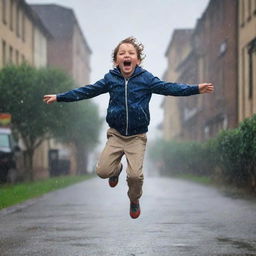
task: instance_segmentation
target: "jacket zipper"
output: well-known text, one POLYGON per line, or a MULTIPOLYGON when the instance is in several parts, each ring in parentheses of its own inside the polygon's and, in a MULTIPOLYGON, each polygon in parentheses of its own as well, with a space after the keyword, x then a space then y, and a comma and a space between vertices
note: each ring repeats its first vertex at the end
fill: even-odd
POLYGON ((125 98, 126 114, 126 137, 128 134, 128 126, 129 122, 128 111, 128 83, 129 79, 125 79, 125 98))

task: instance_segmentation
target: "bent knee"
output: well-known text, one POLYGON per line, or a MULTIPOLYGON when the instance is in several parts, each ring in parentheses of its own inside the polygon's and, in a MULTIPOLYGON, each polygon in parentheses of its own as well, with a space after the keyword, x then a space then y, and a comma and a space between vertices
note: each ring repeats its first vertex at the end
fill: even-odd
POLYGON ((109 174, 106 170, 106 168, 103 168, 97 165, 96 168, 96 173, 100 178, 104 179, 109 178, 109 174))
POLYGON ((133 182, 143 181, 144 177, 143 174, 130 174, 129 176, 128 174, 127 180, 133 182))

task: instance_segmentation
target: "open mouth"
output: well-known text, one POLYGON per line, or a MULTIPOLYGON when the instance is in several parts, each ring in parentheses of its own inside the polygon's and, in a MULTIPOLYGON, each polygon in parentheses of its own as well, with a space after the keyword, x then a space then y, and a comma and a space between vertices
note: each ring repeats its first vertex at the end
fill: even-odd
POLYGON ((127 67, 131 66, 131 61, 124 61, 124 63, 123 63, 125 67, 127 67))

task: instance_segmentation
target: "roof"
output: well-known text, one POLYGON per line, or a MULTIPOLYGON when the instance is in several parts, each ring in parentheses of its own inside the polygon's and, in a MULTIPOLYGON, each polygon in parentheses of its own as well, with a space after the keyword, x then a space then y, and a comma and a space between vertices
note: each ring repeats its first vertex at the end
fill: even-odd
POLYGON ((37 14, 40 18, 43 23, 54 37, 54 38, 59 39, 70 39, 73 35, 74 30, 74 26, 76 25, 80 31, 84 42, 90 53, 91 53, 91 50, 86 40, 85 39, 77 20, 74 12, 73 9, 54 4, 37 4, 35 5, 30 5, 31 7, 37 14))
POLYGON ((175 29, 172 35, 171 40, 169 44, 165 53, 165 56, 167 56, 169 52, 169 51, 174 43, 177 42, 180 44, 181 43, 185 41, 191 40, 190 39, 190 38, 193 33, 193 29, 175 29))
POLYGON ((41 31, 47 38, 51 38, 52 36, 49 31, 44 25, 41 21, 40 19, 35 12, 31 9, 30 5, 29 5, 23 0, 21 0, 18 2, 20 5, 24 10, 28 16, 41 31))

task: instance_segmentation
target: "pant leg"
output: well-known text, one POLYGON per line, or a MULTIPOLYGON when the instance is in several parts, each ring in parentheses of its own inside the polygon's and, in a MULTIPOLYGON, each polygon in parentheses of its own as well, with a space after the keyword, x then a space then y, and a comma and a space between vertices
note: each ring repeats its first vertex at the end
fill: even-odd
POLYGON ((143 166, 144 154, 145 152, 147 139, 146 134, 141 134, 137 135, 128 142, 126 144, 124 150, 127 160, 127 181, 129 189, 128 190, 128 196, 132 202, 135 202, 141 197, 142 193, 142 187, 144 178, 143 171, 143 166))
POLYGON ((122 141, 115 134, 115 130, 111 129, 108 129, 107 136, 108 139, 104 149, 101 154, 98 162, 96 166, 96 172, 99 177, 103 178, 107 178, 118 175, 121 167, 121 159, 124 154, 122 141))

